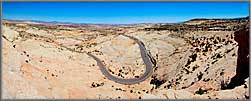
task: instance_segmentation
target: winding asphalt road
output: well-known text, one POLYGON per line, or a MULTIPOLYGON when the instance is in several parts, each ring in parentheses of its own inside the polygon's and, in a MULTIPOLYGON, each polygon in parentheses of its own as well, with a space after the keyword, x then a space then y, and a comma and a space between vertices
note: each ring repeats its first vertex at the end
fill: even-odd
POLYGON ((143 74, 144 75, 138 78, 134 78, 126 79, 116 77, 110 74, 108 70, 105 67, 101 60, 99 59, 95 56, 90 53, 87 53, 87 55, 91 57, 95 60, 96 60, 97 64, 100 68, 100 69, 104 76, 108 78, 108 79, 121 84, 131 85, 132 84, 136 84, 145 80, 152 74, 153 70, 152 67, 153 69, 153 59, 146 50, 144 43, 139 40, 138 39, 131 36, 126 35, 122 34, 120 34, 131 39, 135 41, 139 46, 140 51, 141 55, 141 56, 146 67, 145 73, 143 74))

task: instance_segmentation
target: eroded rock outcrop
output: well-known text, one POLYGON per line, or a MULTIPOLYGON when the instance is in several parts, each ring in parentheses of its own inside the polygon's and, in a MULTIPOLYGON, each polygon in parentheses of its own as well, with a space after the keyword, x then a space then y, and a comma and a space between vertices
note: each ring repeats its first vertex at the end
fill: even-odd
POLYGON ((238 52, 237 63, 236 74, 231 80, 231 81, 226 88, 227 89, 233 89, 233 88, 241 85, 244 84, 244 80, 249 77, 249 29, 243 29, 238 31, 237 30, 234 34, 235 36, 234 38, 235 40, 238 44, 238 52))
MULTIPOLYGON (((2 74, 3 82, 3 98, 33 98, 49 98, 90 99, 227 99, 249 99, 248 62, 249 57, 248 30, 232 31, 225 30, 209 31, 202 30, 194 31, 172 31, 164 29, 160 30, 140 30, 152 25, 130 25, 130 27, 110 26, 101 26, 97 25, 89 26, 79 26, 75 27, 69 26, 51 26, 32 24, 25 24, 21 25, 5 23, 3 26, 3 33, 2 37, 3 45, 2 49, 3 61, 2 67, 3 75, 2 74), (117 83, 106 78, 99 69, 96 61, 85 53, 90 53, 102 61, 102 62, 112 75, 121 78, 136 78, 141 76, 145 72, 145 67, 140 54, 139 46, 131 39, 117 33, 122 33, 126 35, 132 36, 142 41, 146 49, 151 55, 156 66, 153 68, 153 72, 151 76, 142 82, 132 85, 125 85, 117 83)), ((237 26, 236 22, 230 25, 237 26)))

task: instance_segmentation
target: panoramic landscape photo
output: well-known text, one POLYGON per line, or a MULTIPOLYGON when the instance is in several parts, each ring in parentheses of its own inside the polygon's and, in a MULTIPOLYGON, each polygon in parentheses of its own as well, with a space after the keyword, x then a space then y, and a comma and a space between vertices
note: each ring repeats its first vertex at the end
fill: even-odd
POLYGON ((1 34, 2 50, 2 89, 1 93, 3 99, 249 99, 249 7, 249 2, 3 2, 2 5, 1 34))

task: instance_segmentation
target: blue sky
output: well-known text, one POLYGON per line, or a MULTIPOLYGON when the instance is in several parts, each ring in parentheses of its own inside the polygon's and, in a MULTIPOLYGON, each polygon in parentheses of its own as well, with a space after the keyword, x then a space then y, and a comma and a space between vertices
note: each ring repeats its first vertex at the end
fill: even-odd
POLYGON ((144 23, 172 23, 185 21, 194 18, 228 18, 245 17, 249 15, 249 2, 2 2, 2 11, 3 19, 24 20, 29 20, 52 21, 66 22, 81 23, 88 23, 111 24, 121 24, 144 23))

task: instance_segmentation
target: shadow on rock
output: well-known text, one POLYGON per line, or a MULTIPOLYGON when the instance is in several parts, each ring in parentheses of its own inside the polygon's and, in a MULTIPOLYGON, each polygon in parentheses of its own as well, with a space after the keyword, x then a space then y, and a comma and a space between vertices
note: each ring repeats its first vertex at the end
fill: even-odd
POLYGON ((234 39, 238 44, 239 48, 238 49, 237 66, 236 71, 236 75, 232 78, 230 82, 227 86, 227 87, 222 88, 225 89, 232 89, 245 83, 245 79, 249 77, 249 31, 248 29, 244 29, 244 30, 237 31, 234 33, 235 37, 234 39))

